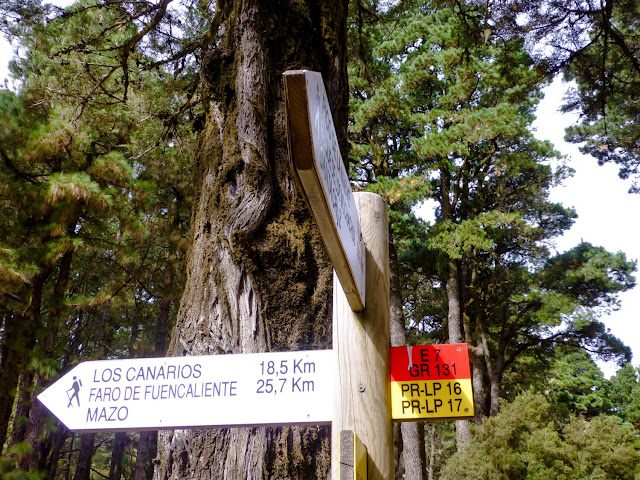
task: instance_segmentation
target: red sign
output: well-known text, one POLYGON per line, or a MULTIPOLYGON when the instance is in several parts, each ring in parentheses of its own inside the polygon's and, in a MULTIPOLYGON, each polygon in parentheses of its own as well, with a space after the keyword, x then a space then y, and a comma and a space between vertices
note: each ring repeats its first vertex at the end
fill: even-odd
POLYGON ((391 381, 406 381, 452 379, 470 378, 470 370, 467 344, 441 344, 435 345, 392 347, 390 351, 391 373, 391 381))

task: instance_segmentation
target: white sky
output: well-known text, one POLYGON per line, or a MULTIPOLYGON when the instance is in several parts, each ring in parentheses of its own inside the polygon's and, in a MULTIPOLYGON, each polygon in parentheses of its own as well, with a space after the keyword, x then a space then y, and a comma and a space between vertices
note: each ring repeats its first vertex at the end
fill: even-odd
MULTIPOLYGON (((537 111, 538 118, 534 124, 537 138, 552 140, 557 150, 570 157, 569 165, 576 170, 575 175, 566 181, 564 187, 555 189, 551 195, 551 200, 575 208, 579 216, 572 228, 556 241, 558 252, 566 251, 583 240, 612 252, 624 251, 628 259, 640 260, 640 225, 638 220, 640 209, 640 195, 627 193, 631 182, 621 180, 618 176, 618 166, 610 164, 599 166, 594 158, 581 153, 577 145, 564 142, 564 129, 577 121, 577 115, 557 112, 567 85, 557 78, 545 91, 545 97, 537 111)), ((640 285, 621 295, 621 309, 602 319, 612 332, 634 351, 633 365, 640 365, 640 285)), ((606 367, 601 364, 607 374, 612 373, 612 366, 606 367)), ((636 278, 640 283, 640 275, 636 271, 636 278)))
MULTIPOLYGON (((545 98, 538 108, 538 120, 533 124, 538 138, 551 140, 559 151, 570 157, 570 164, 576 171, 574 176, 565 182, 565 186, 554 190, 551 196, 552 200, 575 208, 579 216, 573 227, 556 242, 558 252, 566 251, 584 240, 596 246, 601 246, 612 252, 624 251, 629 259, 640 260, 640 225, 638 220, 640 209, 640 195, 628 195, 629 183, 619 179, 616 165, 598 166, 596 160, 580 153, 576 145, 566 143, 563 139, 565 127, 576 121, 576 116, 557 112, 567 85, 556 79, 545 91, 545 98)), ((613 333, 631 347, 634 353, 633 365, 640 365, 640 285, 634 289, 621 295, 621 309, 602 319, 613 333)), ((8 77, 7 63, 13 57, 13 49, 4 38, 0 38, 0 84, 4 85, 4 79, 8 77)), ((600 364, 609 376, 613 371, 613 367, 600 364)), ((68 5, 72 0, 57 0, 56 5, 68 5)), ((640 273, 636 275, 640 284, 640 273)))

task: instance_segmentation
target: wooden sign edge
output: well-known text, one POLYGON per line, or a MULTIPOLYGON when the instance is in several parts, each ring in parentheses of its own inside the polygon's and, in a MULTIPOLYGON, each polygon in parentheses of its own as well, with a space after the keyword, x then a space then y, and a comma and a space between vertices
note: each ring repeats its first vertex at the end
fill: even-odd
POLYGON ((307 75, 320 73, 305 70, 293 70, 284 72, 287 136, 289 155, 289 162, 297 188, 303 195, 312 212, 320 230, 322 238, 333 266, 342 285, 351 309, 355 312, 362 312, 365 307, 365 292, 359 292, 355 276, 348 261, 348 257, 336 228, 334 219, 326 198, 318 172, 313 159, 313 146, 312 133, 309 127, 311 121, 309 111, 307 85, 307 75), (301 112, 297 117, 295 112, 301 112))
POLYGON ((155 427, 130 428, 88 429, 76 429, 66 428, 75 433, 104 433, 127 432, 157 431, 164 430, 183 430, 202 429, 225 428, 251 428, 270 427, 293 426, 331 425, 332 421, 328 420, 323 421, 297 422, 262 423, 240 424, 187 425, 182 427, 178 425, 155 427))

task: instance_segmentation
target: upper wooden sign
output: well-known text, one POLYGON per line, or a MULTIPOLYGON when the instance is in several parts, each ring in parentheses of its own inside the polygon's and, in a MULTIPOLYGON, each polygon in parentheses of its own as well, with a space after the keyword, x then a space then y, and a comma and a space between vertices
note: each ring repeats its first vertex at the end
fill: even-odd
POLYGON ((330 258, 353 312, 362 311, 365 306, 365 249, 354 198, 342 158, 321 74, 305 70, 284 72, 289 152, 293 171, 307 199, 320 230, 330 258))

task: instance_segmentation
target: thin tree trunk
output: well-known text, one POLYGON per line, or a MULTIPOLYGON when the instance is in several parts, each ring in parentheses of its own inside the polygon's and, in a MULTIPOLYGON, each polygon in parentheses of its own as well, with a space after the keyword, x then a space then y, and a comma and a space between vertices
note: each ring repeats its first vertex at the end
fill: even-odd
POLYGON ((31 393, 33 386, 34 375, 32 369, 21 371, 18 383, 18 392, 11 433, 9 441, 9 445, 14 445, 25 441, 27 429, 27 424, 31 402, 31 393))
POLYGON ((422 480, 426 478, 426 461, 425 438, 425 426, 424 422, 403 422, 401 426, 403 442, 403 451, 405 470, 405 479, 411 479, 422 480))
POLYGON ((48 460, 47 476, 47 480, 53 480, 57 477, 58 465, 62 448, 67 437, 68 430, 60 423, 56 432, 54 438, 51 454, 48 460))
POLYGON ((502 380, 502 376, 504 371, 504 351, 502 345, 499 346, 495 361, 491 358, 485 326, 482 317, 479 317, 478 326, 477 328, 479 340, 481 344, 484 355, 484 363, 489 381, 489 416, 495 416, 500 410, 500 396, 502 380))
POLYGON ((114 437, 109 476, 109 480, 120 480, 122 476, 122 472, 124 453, 127 440, 127 432, 117 432, 114 437))
POLYGON ((484 417, 486 416, 486 401, 487 397, 485 385, 485 365, 481 347, 477 347, 470 352, 470 357, 472 368, 472 377, 474 404, 474 421, 476 425, 481 425, 484 417), (480 352, 475 351, 480 349, 480 352))
POLYGON ((464 338, 462 330, 462 320, 460 300, 460 286, 459 279, 458 264, 456 260, 451 259, 449 262, 449 272, 446 287, 448 306, 448 331, 449 343, 455 344, 463 342, 464 338))
MULTIPOLYGON (((460 287, 458 265, 457 260, 449 259, 449 273, 446 287, 448 302, 448 327, 449 343, 460 343, 464 341, 461 320, 462 322, 460 299, 460 287)), ((458 451, 462 450, 463 446, 470 441, 470 423, 466 420, 456 420, 456 439, 458 451)))
POLYGON ((436 429, 435 424, 432 423, 430 426, 430 452, 429 459, 428 476, 428 480, 434 480, 434 473, 436 457, 436 429))
POLYGON ((70 478, 71 469, 73 453, 74 445, 75 441, 75 437, 76 435, 74 431, 73 433, 72 431, 70 440, 67 464, 67 469, 65 477, 65 480, 69 480, 70 478))
MULTIPOLYGON (((426 458, 424 432, 424 424, 415 422, 402 422, 399 429, 394 430, 394 435, 401 434, 401 441, 394 439, 395 443, 401 446, 402 458, 402 464, 404 468, 404 479, 421 480, 426 479, 426 458)), ((392 240, 389 247, 390 260, 390 294, 391 324, 391 346, 401 346, 406 345, 405 321, 401 290, 399 266, 395 247, 392 240)), ((396 469, 399 470, 400 462, 398 462, 396 469)))
POLYGON ((73 475, 73 480, 90 480, 91 467, 92 463, 92 459, 94 451, 95 433, 80 434, 81 442, 81 446, 74 476, 73 475))
POLYGON ((19 358, 19 349, 18 345, 21 332, 22 317, 15 313, 10 313, 5 316, 5 320, 3 340, 3 355, 0 373, 0 451, 6 442, 8 428, 16 392, 16 388, 20 374, 19 358))
MULTIPOLYGON (((153 476, 153 460, 156 455, 157 449, 158 431, 142 431, 139 435, 134 472, 133 476, 133 480, 150 480, 153 476)), ((156 344, 155 353, 156 357, 164 356, 166 331, 171 302, 166 302, 164 298, 156 329, 156 344)))
POLYGON ((31 396, 29 400, 31 406, 29 413, 28 421, 24 439, 32 448, 30 454, 22 458, 18 465, 23 469, 29 471, 38 471, 44 469, 51 444, 51 438, 43 438, 42 431, 45 419, 49 414, 46 408, 43 404, 36 400, 36 396, 41 390, 43 380, 40 375, 34 375, 34 384, 30 390, 31 396))
MULTIPOLYGON (((24 458, 20 464, 21 468, 30 471, 38 471, 45 468, 48 451, 52 443, 51 432, 44 432, 45 419, 49 414, 48 410, 36 398, 39 393, 51 383, 46 374, 37 371, 32 374, 33 386, 30 390, 30 397, 28 401, 30 408, 24 439, 32 448, 31 453, 24 458)), ((51 307, 46 317, 46 329, 40 341, 46 357, 52 357, 55 346, 59 328, 66 310, 64 303, 69 279, 71 274, 71 266, 74 253, 73 249, 69 249, 62 256, 59 263, 58 273, 53 291, 51 307)), ((74 235, 76 222, 71 222, 67 229, 70 236, 74 235)))
POLYGON ((137 450, 135 467, 133 480, 149 480, 153 475, 153 459, 157 451, 158 431, 144 431, 140 433, 137 450))
MULTIPOLYGON (((134 473, 134 480, 149 480, 153 474, 153 460, 157 452, 158 431, 142 431, 139 436, 134 473)), ((158 357, 164 356, 166 348, 166 339, 172 300, 168 295, 161 302, 160 313, 156 324, 155 341, 155 356, 158 357)), ((170 275, 165 285, 165 289, 171 288, 173 281, 173 275, 170 275)))
MULTIPOLYGON (((205 104, 209 106, 205 127, 197 150, 194 180, 196 187, 190 248, 187 260, 187 280, 168 354, 174 355, 234 353, 331 348, 331 267, 310 214, 292 179, 287 154, 282 74, 286 69, 306 68, 322 72, 340 143, 345 147, 348 100, 346 57, 346 0, 311 0, 274 2, 219 0, 212 32, 222 37, 202 61, 201 76, 207 88, 205 104)), ((208 479, 325 478, 330 470, 330 428, 283 427, 192 430, 160 433, 155 479, 204 478, 208 479)))
POLYGON ((41 307, 44 284, 50 272, 48 268, 41 267, 37 274, 33 278, 30 285, 30 291, 31 297, 29 305, 24 314, 11 314, 5 317, 5 327, 4 340, 7 345, 6 356, 3 360, 0 372, 0 442, 0 449, 6 440, 8 424, 12 411, 19 375, 26 372, 29 362, 29 357, 36 344, 36 338, 41 307))

